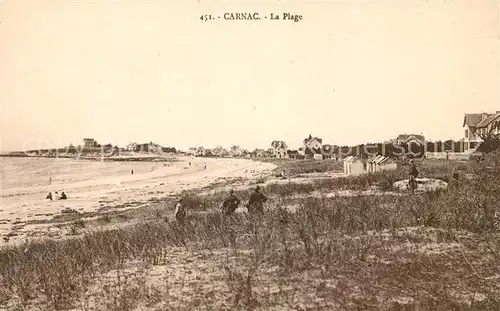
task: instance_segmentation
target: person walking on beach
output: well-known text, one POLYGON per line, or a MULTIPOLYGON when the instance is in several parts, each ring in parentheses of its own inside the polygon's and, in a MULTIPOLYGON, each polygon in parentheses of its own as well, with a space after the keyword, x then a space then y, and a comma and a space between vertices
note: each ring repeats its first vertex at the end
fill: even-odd
POLYGON ((49 184, 50 186, 52 182, 52 178, 50 177, 49 177, 49 184))
POLYGON ((409 175, 409 186, 412 194, 414 194, 414 192, 417 187, 417 183, 416 179, 419 173, 419 172, 413 159, 410 160, 409 175))
POLYGON ((187 216, 186 213, 185 208, 182 203, 182 199, 178 199, 177 202, 175 210, 175 217, 179 225, 183 225, 186 217, 187 216))
POLYGON ((268 198, 260 192, 260 187, 256 186, 249 199, 247 209, 248 207, 248 212, 252 215, 263 215, 264 212, 263 205, 267 200, 268 198))
POLYGON ((229 196, 225 199, 222 205, 221 209, 224 216, 228 216, 233 215, 235 211, 238 207, 241 202, 239 198, 238 198, 234 195, 234 191, 232 188, 229 192, 229 196))

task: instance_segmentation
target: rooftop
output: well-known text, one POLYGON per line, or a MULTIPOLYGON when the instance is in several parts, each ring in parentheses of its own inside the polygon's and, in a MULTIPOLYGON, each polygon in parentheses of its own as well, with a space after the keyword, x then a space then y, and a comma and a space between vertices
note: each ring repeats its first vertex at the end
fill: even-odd
POLYGON ((498 113, 490 115, 481 121, 475 126, 478 128, 482 128, 486 127, 492 123, 493 121, 500 120, 500 112, 498 112, 498 113))

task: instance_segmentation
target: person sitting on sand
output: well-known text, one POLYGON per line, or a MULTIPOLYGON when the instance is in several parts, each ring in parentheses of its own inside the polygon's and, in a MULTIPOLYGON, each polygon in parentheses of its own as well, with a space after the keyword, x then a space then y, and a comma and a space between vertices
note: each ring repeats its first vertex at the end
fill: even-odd
POLYGON ((414 194, 414 191, 417 187, 417 183, 416 179, 419 173, 419 172, 413 159, 410 160, 409 175, 409 186, 411 190, 412 194, 414 194))
POLYGON ((284 179, 286 179, 287 178, 285 170, 282 170, 281 174, 281 178, 284 179))
POLYGON ((66 193, 65 195, 64 190, 61 194, 60 199, 62 200, 66 200, 67 198, 66 193))
POLYGON ((260 192, 260 187, 256 186, 249 199, 247 208, 249 213, 253 215, 262 215, 264 212, 263 205, 267 200, 268 198, 260 192))
POLYGON ((49 192, 46 198, 46 199, 50 199, 52 202, 53 199, 52 194, 53 193, 49 192))
POLYGON ((226 198, 222 204, 221 211, 222 209, 222 214, 225 216, 229 216, 233 214, 238 207, 241 201, 234 195, 234 191, 232 188, 229 192, 229 196, 226 198))
POLYGON ((54 198, 54 200, 59 200, 60 199, 59 195, 57 191, 55 191, 54 198))
POLYGON ((178 199, 177 202, 175 210, 175 216, 178 223, 182 225, 183 224, 186 217, 186 213, 185 208, 182 203, 182 199, 178 199))

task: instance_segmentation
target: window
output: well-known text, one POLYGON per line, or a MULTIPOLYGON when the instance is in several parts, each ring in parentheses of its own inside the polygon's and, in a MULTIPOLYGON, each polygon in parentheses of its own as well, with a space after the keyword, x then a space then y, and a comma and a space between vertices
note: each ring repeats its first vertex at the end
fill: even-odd
POLYGON ((465 137, 468 138, 469 138, 469 131, 467 130, 465 130, 465 137))

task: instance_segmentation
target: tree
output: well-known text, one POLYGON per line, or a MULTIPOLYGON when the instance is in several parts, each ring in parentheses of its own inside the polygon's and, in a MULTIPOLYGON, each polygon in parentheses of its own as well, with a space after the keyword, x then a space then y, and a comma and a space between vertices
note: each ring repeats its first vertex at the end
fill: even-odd
POLYGON ((485 153, 488 153, 496 150, 500 148, 500 121, 495 121, 492 125, 487 131, 479 135, 483 142, 478 146, 477 151, 485 153))

